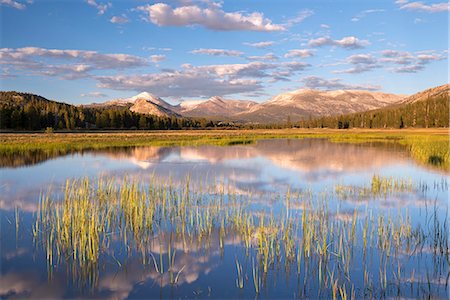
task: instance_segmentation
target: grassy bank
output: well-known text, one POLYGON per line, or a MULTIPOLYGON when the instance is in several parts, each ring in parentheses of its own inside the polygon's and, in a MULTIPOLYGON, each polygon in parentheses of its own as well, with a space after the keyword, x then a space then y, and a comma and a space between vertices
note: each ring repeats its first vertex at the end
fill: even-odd
POLYGON ((76 133, 61 133, 47 134, 41 133, 19 134, 1 134, 0 156, 4 159, 30 155, 36 155, 44 157, 53 157, 77 151, 96 150, 118 147, 145 146, 171 146, 194 145, 218 145, 222 146, 251 143, 262 139, 285 138, 326 138, 333 142, 356 143, 378 142, 389 143, 398 143, 406 146, 413 158, 422 163, 436 166, 447 170, 450 166, 448 129, 381 130, 363 130, 359 129, 345 130, 314 129, 310 130, 300 129, 284 129, 280 130, 217 130, 195 131, 157 131, 76 133))

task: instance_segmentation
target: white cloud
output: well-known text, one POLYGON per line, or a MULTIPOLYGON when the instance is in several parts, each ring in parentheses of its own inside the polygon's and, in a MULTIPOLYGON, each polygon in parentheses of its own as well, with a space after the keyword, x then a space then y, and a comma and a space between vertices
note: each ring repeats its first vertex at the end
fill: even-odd
POLYGON ((320 27, 324 29, 328 29, 331 27, 329 25, 325 24, 320 24, 320 27))
POLYGON ((99 76, 95 78, 99 81, 98 87, 122 90, 133 90, 137 91, 144 90, 166 97, 210 97, 216 95, 224 96, 238 93, 253 92, 257 92, 263 89, 263 80, 269 81, 274 78, 282 78, 282 73, 291 76, 297 72, 302 71, 311 65, 300 62, 270 63, 257 61, 244 64, 233 64, 211 65, 195 66, 188 64, 182 65, 180 70, 164 70, 160 73, 133 75, 105 76, 99 76))
POLYGON ((360 12, 351 19, 352 22, 357 22, 362 19, 366 17, 366 16, 370 14, 383 12, 386 10, 382 9, 368 9, 370 10, 365 10, 360 12))
POLYGON ((402 65, 399 67, 390 68, 389 70, 399 73, 414 73, 423 70, 427 64, 437 61, 444 60, 446 59, 446 55, 437 52, 433 50, 423 51, 413 53, 405 51, 389 50, 381 51, 382 58, 379 59, 379 62, 396 64, 397 65, 402 65))
POLYGON ((275 42, 271 41, 261 41, 263 42, 248 43, 244 43, 244 45, 253 47, 258 48, 266 48, 271 46, 275 44, 275 42))
POLYGON ((245 53, 238 51, 234 50, 216 49, 209 48, 205 49, 206 48, 201 48, 192 51, 189 53, 196 54, 201 54, 217 56, 241 56, 245 53))
POLYGON ((162 61, 166 59, 166 55, 151 55, 150 58, 151 56, 151 60, 153 63, 157 63, 162 61))
POLYGON ((424 69, 424 65, 420 65, 414 64, 416 65, 410 65, 393 68, 391 69, 393 72, 400 73, 416 73, 424 69))
POLYGON ((113 16, 110 20, 111 23, 118 24, 124 24, 129 22, 129 19, 125 16, 113 16))
POLYGON ((308 67, 312 66, 311 65, 307 63, 302 62, 298 62, 294 61, 295 62, 286 62, 281 65, 286 68, 287 68, 288 71, 293 72, 302 71, 308 67))
POLYGON ((267 61, 267 60, 271 61, 275 61, 279 59, 279 57, 273 53, 267 53, 267 54, 260 56, 248 56, 247 58, 248 60, 252 60, 267 61))
POLYGON ((148 65, 148 61, 140 57, 124 54, 103 54, 95 51, 50 49, 34 47, 27 47, 23 48, 0 48, 0 65, 9 67, 17 71, 30 71, 36 74, 51 76, 59 76, 68 79, 72 79, 90 76, 89 72, 96 70, 107 70, 118 69, 120 70, 129 68, 140 67, 148 65))
POLYGON ((283 56, 286 58, 294 57, 298 57, 305 58, 310 57, 314 55, 314 51, 309 49, 293 49, 295 50, 290 50, 283 56))
POLYGON ((321 77, 315 76, 308 76, 301 79, 305 87, 315 89, 322 89, 329 90, 342 89, 365 90, 379 90, 382 88, 379 86, 367 85, 349 84, 343 83, 341 79, 337 78, 331 79, 326 79, 321 77))
POLYGON ((331 46, 335 46, 347 49, 355 49, 364 48, 364 47, 369 45, 370 43, 366 40, 361 40, 353 36, 348 36, 338 40, 334 40, 329 37, 322 37, 315 39, 310 40, 308 43, 309 46, 314 47, 331 46))
POLYGON ((446 2, 430 4, 426 4, 420 1, 413 2, 405 1, 400 0, 395 2, 400 5, 400 9, 407 10, 422 12, 435 13, 439 12, 450 11, 450 3, 446 2))
POLYGON ((109 3, 99 3, 95 1, 97 0, 86 0, 87 4, 96 8, 98 12, 98 14, 103 15, 106 11, 106 10, 112 6, 112 4, 108 2, 109 3))
POLYGON ((401 65, 407 65, 412 66, 416 65, 416 68, 398 68, 394 69, 394 71, 398 70, 402 71, 407 70, 414 70, 418 71, 424 69, 417 66, 421 65, 425 65, 435 61, 438 61, 446 59, 445 55, 432 50, 424 51, 413 53, 405 51, 388 50, 381 51, 382 58, 380 58, 380 61, 386 63, 391 63, 401 65))
POLYGON ((259 62, 251 62, 244 64, 228 64, 216 65, 196 66, 188 65, 190 64, 183 65, 183 68, 187 70, 193 70, 199 72, 206 73, 217 76, 221 77, 230 76, 234 78, 239 77, 255 77, 259 78, 269 76, 266 72, 267 70, 274 69, 278 67, 278 65, 269 63, 259 62))
POLYGON ((82 97, 99 98, 103 98, 107 97, 107 95, 103 93, 99 92, 90 92, 88 93, 84 93, 79 95, 82 97))
POLYGON ((352 55, 347 58, 347 60, 349 63, 356 64, 374 64, 376 63, 376 59, 370 54, 355 54, 357 55, 352 55))
POLYGON ((346 58, 344 63, 350 64, 354 66, 348 69, 333 71, 333 73, 338 74, 346 73, 347 74, 357 74, 365 72, 370 71, 376 68, 379 68, 380 66, 378 63, 377 59, 370 54, 355 54, 357 55, 352 55, 346 58))
POLYGON ((0 0, 0 5, 3 5, 11 7, 17 9, 22 10, 26 8, 26 5, 18 1, 8 0, 0 0))
POLYGON ((226 12, 222 10, 220 5, 210 5, 205 8, 195 5, 182 6, 174 8, 164 3, 158 3, 151 5, 139 6, 137 9, 148 14, 147 20, 159 26, 179 26, 200 25, 212 30, 231 31, 278 31, 285 30, 284 26, 272 23, 270 19, 265 18, 262 13, 256 12, 245 14, 241 12, 226 12))
POLYGON ((161 51, 172 51, 172 48, 164 47, 160 48, 154 47, 149 47, 145 46, 141 48, 143 49, 141 50, 148 51, 156 51, 154 50, 161 51))
POLYGON ((354 74, 366 72, 378 68, 384 67, 388 70, 398 73, 411 73, 423 70, 427 64, 437 61, 443 60, 447 57, 442 53, 437 52, 433 50, 422 51, 413 53, 405 51, 391 50, 384 50, 380 52, 380 57, 376 57, 371 54, 361 54, 351 55, 336 65, 347 64, 353 67, 346 69, 333 71, 333 73, 338 74, 346 73, 347 74, 354 74), (391 64, 400 65, 396 67, 392 67, 391 64))
POLYGON ((131 90, 140 91, 144 90, 152 92, 162 97, 210 97, 216 95, 221 95, 221 96, 239 93, 256 91, 262 89, 262 85, 259 81, 251 79, 222 79, 216 78, 207 73, 199 72, 195 70, 185 70, 181 71, 166 72, 155 74, 150 74, 127 76, 120 75, 118 76, 102 76, 97 78, 99 82, 99 87, 121 90, 131 90))
POLYGON ((288 20, 287 23, 288 26, 292 26, 294 25, 302 22, 307 18, 313 15, 314 13, 315 12, 309 9, 304 9, 298 13, 296 17, 293 18, 288 20))

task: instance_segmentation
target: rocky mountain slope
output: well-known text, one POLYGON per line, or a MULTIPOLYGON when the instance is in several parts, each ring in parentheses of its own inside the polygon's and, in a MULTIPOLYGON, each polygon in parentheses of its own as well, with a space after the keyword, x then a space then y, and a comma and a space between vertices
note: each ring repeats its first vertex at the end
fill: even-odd
POLYGON ((231 118, 237 114, 247 111, 254 107, 258 105, 258 103, 253 101, 237 100, 226 100, 221 97, 216 96, 209 99, 205 101, 187 101, 180 104, 177 111, 180 114, 187 117, 220 117, 231 118))
POLYGON ((288 117, 293 121, 314 117, 347 114, 380 108, 401 102, 406 96, 377 92, 354 90, 345 90, 327 91, 303 89, 278 95, 263 103, 241 100, 230 100, 216 96, 207 100, 187 101, 177 105, 173 105, 156 96, 146 92, 141 93, 133 97, 108 101, 103 105, 130 106, 130 110, 134 112, 162 116, 172 116, 195 117, 230 120, 242 122, 269 123, 286 122, 288 117))
POLYGON ((143 98, 137 98, 133 104, 130 108, 131 111, 134 112, 138 113, 154 115, 160 117, 180 117, 182 116, 178 114, 172 110, 163 106, 164 105, 163 103, 159 104, 156 103, 150 100, 143 98))
POLYGON ((417 93, 406 98, 401 102, 404 103, 414 103, 420 101, 424 101, 430 98, 439 98, 445 96, 450 97, 450 84, 447 84, 428 89, 417 93))
POLYGON ((303 89, 278 95, 274 97, 270 100, 253 107, 248 111, 242 112, 236 115, 237 118, 249 121, 258 122, 285 122, 288 117, 293 121, 312 117, 338 115, 358 112, 375 109, 401 102, 400 101, 406 96, 377 92, 354 90, 347 90, 325 91, 307 89, 303 89))

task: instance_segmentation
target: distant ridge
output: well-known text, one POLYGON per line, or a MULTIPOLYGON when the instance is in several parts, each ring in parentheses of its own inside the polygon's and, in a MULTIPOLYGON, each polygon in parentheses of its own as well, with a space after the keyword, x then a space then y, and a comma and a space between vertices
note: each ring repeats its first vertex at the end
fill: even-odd
MULTIPOLYGON (((276 123, 285 122, 288 117, 293 121, 305 119, 312 117, 338 115, 376 109, 401 102, 406 96, 378 92, 355 90, 346 90, 326 91, 307 89, 302 89, 278 95, 263 103, 258 103, 254 101, 225 99, 216 95, 207 100, 187 101, 177 105, 172 105, 160 98, 149 93, 144 92, 132 97, 107 101, 103 105, 129 106, 133 112, 163 116, 177 116, 216 119, 222 119, 226 121, 237 121, 243 123, 276 123)), ((102 105, 97 102, 96 106, 102 105)))
POLYGON ((449 97, 450 93, 450 84, 446 84, 437 87, 431 88, 428 89, 417 93, 406 98, 401 102, 404 103, 412 103, 426 100, 430 98, 445 97, 443 96, 449 97))
POLYGON ((222 126, 235 127, 255 126, 264 128, 269 127, 298 126, 302 127, 355 128, 449 127, 449 105, 450 83, 419 92, 408 97, 384 93, 364 91, 344 90, 331 91, 299 90, 279 95, 266 102, 258 103, 252 101, 230 100, 219 97, 213 97, 207 100, 189 101, 177 105, 173 105, 149 93, 141 93, 136 96, 88 105, 75 105, 49 100, 41 96, 28 93, 0 91, 0 123, 2 129, 36 130, 49 127, 56 129, 107 128, 166 129, 217 127, 222 126))
POLYGON ((344 90, 326 91, 307 89, 303 89, 277 95, 268 101, 255 106, 249 111, 240 113, 236 117, 244 120, 265 123, 270 122, 274 123, 286 121, 288 115, 293 122, 311 117, 326 116, 345 114, 364 111, 384 107, 396 103, 400 103, 406 96, 378 92, 355 90, 344 90))

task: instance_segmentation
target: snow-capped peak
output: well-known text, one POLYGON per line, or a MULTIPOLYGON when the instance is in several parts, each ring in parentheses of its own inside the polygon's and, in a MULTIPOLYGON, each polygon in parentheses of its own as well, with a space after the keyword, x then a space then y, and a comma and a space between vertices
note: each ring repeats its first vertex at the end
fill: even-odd
POLYGON ((154 99, 159 99, 159 97, 157 97, 150 93, 146 92, 142 92, 137 95, 130 98, 130 99, 134 101, 138 99, 144 99, 152 101, 154 99))

